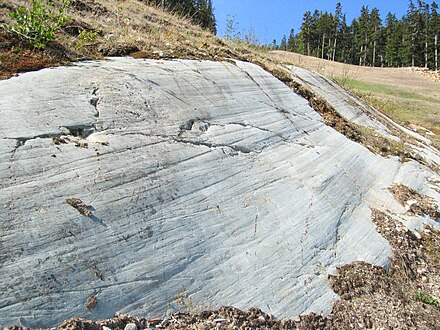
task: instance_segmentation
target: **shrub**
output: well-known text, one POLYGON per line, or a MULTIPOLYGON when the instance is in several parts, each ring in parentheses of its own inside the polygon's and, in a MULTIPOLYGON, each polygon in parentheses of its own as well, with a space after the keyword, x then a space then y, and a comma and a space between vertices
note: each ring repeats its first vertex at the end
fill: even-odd
POLYGON ((67 16, 65 12, 70 7, 70 0, 60 0, 56 1, 44 0, 32 0, 31 8, 21 7, 16 8, 10 15, 16 22, 15 26, 9 25, 5 25, 8 30, 26 38, 33 47, 40 48, 46 47, 46 44, 56 39, 56 32, 70 20, 70 16, 67 16))

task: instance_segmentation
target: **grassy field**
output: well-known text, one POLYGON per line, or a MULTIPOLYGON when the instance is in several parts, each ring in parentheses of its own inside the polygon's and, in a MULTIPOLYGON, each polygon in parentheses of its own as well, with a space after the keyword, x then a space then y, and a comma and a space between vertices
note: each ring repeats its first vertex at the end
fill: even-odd
POLYGON ((432 140, 438 148, 440 145, 440 113, 439 100, 431 96, 407 89, 378 84, 370 83, 363 81, 351 79, 344 80, 339 77, 335 77, 335 80, 345 88, 352 92, 371 105, 379 109, 384 113, 398 122, 424 135, 432 140))
POLYGON ((440 144, 440 82, 430 78, 410 68, 380 68, 362 67, 328 61, 297 54, 277 51, 271 53, 274 58, 284 63, 303 67, 322 74, 336 81, 345 88, 399 123, 431 139, 438 148, 440 144))

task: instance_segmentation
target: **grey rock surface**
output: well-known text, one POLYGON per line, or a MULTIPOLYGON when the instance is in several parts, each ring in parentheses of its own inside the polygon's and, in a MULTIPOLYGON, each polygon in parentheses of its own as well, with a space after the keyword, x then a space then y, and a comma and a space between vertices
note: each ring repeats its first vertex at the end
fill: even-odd
POLYGON ((119 312, 155 317, 171 309, 193 309, 233 305, 241 308, 258 307, 281 318, 312 311, 328 313, 337 297, 328 286, 327 277, 338 266, 357 259, 387 267, 391 253, 390 246, 376 231, 370 219, 371 207, 392 213, 404 222, 404 208, 394 200, 387 188, 398 181, 440 201, 439 176, 416 162, 400 163, 396 158, 381 158, 323 124, 322 118, 303 99, 258 66, 241 62, 159 61, 119 58, 27 73, 0 83, 0 293, 0 325, 52 326, 69 317, 108 318, 119 312))

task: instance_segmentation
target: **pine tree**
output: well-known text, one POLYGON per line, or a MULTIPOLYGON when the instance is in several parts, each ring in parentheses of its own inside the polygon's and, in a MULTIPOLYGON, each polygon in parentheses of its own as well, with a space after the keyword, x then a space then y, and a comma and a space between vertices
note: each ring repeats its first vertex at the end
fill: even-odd
POLYGON ((340 33, 341 24, 342 12, 342 6, 340 2, 338 2, 336 6, 335 15, 334 14, 335 28, 334 42, 333 49, 332 60, 335 61, 337 45, 338 38, 340 33))
POLYGON ((370 11, 368 6, 363 6, 359 17, 355 18, 350 25, 347 24, 345 16, 342 12, 342 6, 338 2, 334 14, 315 10, 313 14, 309 11, 304 14, 302 26, 296 40, 292 30, 287 45, 288 50, 294 49, 304 54, 352 64, 378 66, 380 61, 380 66, 423 66, 439 70, 438 53, 440 38, 440 17, 437 3, 428 4, 422 0, 409 0, 406 14, 399 20, 393 13, 388 13, 383 28, 379 10, 375 7, 370 11), (295 43, 295 47, 290 46, 295 43))
POLYGON ((215 18, 213 13, 212 0, 194 0, 193 5, 193 21, 197 24, 215 34, 216 32, 216 25, 215 18))
POLYGON ((286 51, 287 49, 287 40, 286 35, 284 35, 281 41, 279 49, 282 50, 286 51))
POLYGON ((294 29, 291 29, 287 43, 287 50, 291 52, 295 51, 295 47, 296 45, 294 29))
POLYGON ((384 35, 386 40, 385 55, 385 62, 387 66, 401 66, 401 61, 399 55, 399 49, 401 45, 402 37, 402 22, 399 21, 394 14, 388 13, 386 20, 386 26, 384 30, 384 35))
POLYGON ((332 50, 333 44, 332 42, 335 29, 335 23, 333 15, 328 13, 329 12, 320 13, 320 14, 316 21, 316 32, 319 37, 320 45, 318 46, 318 50, 321 58, 324 58, 324 54, 327 59, 331 59, 332 50))
POLYGON ((308 11, 304 14, 303 18, 303 22, 301 28, 301 37, 303 41, 303 44, 306 48, 302 51, 305 53, 309 56, 311 55, 311 51, 312 31, 313 26, 312 21, 312 16, 310 11, 308 11))
POLYGON ((419 63, 418 58, 418 54, 420 54, 420 34, 419 34, 422 29, 421 19, 420 12, 414 4, 412 0, 410 0, 408 5, 408 9, 407 14, 404 20, 406 26, 404 40, 404 49, 402 55, 410 58, 402 59, 406 62, 409 60, 412 67, 419 63))
POLYGON ((373 8, 370 15, 370 31, 371 39, 373 44, 372 61, 372 66, 374 67, 376 62, 376 58, 377 52, 376 54, 378 44, 380 40, 381 34, 381 28, 382 24, 380 16, 379 11, 377 8, 373 8))
POLYGON ((340 22, 340 33, 339 40, 337 48, 338 50, 336 58, 336 60, 342 62, 347 63, 351 63, 350 57, 351 59, 352 39, 350 33, 350 28, 347 24, 346 20, 346 16, 344 13, 340 22))
POLYGON ((153 4, 167 10, 192 19, 193 22, 210 31, 215 34, 216 32, 216 22, 214 14, 214 10, 212 4, 212 0, 149 0, 148 3, 153 4))
POLYGON ((359 53, 359 65, 366 65, 367 59, 368 48, 370 37, 369 29, 370 25, 370 17, 369 10, 368 6, 362 6, 361 13, 361 17, 360 15, 359 20, 357 38, 357 44, 360 50, 359 53))

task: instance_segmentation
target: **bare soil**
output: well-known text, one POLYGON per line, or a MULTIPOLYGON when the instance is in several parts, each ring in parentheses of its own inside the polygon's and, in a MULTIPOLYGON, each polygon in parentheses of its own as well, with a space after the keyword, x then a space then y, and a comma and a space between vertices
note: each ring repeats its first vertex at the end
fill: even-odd
POLYGON ((418 192, 404 185, 400 184, 396 184, 391 186, 389 190, 391 191, 395 198, 400 204, 406 208, 408 214, 421 216, 426 215, 430 217, 435 220, 440 219, 440 212, 436 203, 434 199, 428 196, 419 194, 418 192))

